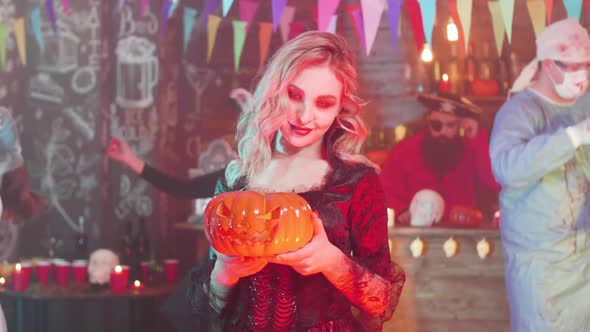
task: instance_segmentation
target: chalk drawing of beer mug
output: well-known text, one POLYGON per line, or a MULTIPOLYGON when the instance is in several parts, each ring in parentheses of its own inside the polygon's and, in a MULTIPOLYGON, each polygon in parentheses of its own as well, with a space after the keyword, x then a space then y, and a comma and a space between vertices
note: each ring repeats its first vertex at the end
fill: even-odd
POLYGON ((156 47, 152 42, 144 38, 135 36, 130 36, 120 40, 116 48, 117 60, 117 91, 116 104, 123 108, 145 108, 151 105, 154 99, 153 94, 153 89, 156 85, 159 79, 159 62, 155 53, 156 47))

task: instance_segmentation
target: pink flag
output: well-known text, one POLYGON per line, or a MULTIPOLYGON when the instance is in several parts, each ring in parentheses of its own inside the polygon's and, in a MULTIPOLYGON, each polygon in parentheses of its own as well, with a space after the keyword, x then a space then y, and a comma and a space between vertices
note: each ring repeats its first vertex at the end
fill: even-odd
POLYGON ((317 0, 318 10, 318 31, 327 31, 329 25, 335 12, 339 5, 340 0, 317 0))
POLYGON ((255 15, 257 10, 258 4, 256 1, 250 0, 240 0, 239 5, 240 20, 246 22, 246 31, 248 30, 249 26, 253 19, 255 15))

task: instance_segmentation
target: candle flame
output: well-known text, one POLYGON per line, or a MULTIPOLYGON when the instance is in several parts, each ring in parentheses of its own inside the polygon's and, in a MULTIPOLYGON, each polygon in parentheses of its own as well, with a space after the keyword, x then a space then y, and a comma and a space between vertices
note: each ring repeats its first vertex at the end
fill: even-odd
POLYGON ((426 42, 421 53, 421 60, 424 62, 431 62, 433 59, 433 55, 431 50, 428 44, 426 42))
POLYGON ((117 265, 114 269, 116 273, 121 273, 123 269, 122 268, 120 265, 117 265))
POLYGON ((4 285, 6 283, 6 279, 4 277, 0 277, 0 285, 4 285))
POLYGON ((135 287, 139 287, 141 286, 141 282, 139 280, 135 280, 133 284, 134 284, 135 287))
POLYGON ((446 73, 442 75, 443 82, 444 80, 445 82, 449 80, 449 78, 448 73, 447 75, 446 73))
POLYGON ((22 267, 20 263, 17 263, 15 266, 15 270, 17 271, 21 271, 22 267))

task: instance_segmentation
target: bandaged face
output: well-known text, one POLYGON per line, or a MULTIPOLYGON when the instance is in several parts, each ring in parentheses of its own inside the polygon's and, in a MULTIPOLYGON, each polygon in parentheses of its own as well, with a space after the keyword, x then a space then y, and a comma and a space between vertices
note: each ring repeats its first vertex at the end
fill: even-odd
POLYGON ((585 93, 589 83, 587 66, 577 66, 576 70, 570 71, 566 70, 568 65, 558 61, 554 61, 554 63, 559 69, 563 75, 563 79, 561 83, 559 83, 550 76, 549 76, 553 83, 556 92, 561 98, 571 100, 576 99, 585 93))
POLYGON ((412 226, 429 226, 440 221, 443 215, 445 203, 442 197, 435 191, 429 189, 425 189, 416 193, 413 198, 410 205, 411 223, 412 226))

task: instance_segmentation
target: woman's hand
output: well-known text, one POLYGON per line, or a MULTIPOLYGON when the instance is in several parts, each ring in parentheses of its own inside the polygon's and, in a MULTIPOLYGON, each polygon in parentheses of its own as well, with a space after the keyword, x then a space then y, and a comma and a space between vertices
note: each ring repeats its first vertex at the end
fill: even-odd
POLYGON ((268 264, 268 260, 265 258, 250 257, 234 256, 230 256, 216 252, 217 259, 211 275, 211 279, 218 284, 226 286, 233 286, 238 282, 240 278, 249 276, 258 272, 264 268, 268 264))
POLYGON ((278 255, 271 259, 272 262, 282 264, 289 265, 299 273, 303 275, 309 275, 323 272, 331 270, 333 265, 338 264, 342 261, 343 254, 341 250, 335 246, 329 241, 324 229, 323 224, 317 213, 315 211, 313 215, 314 229, 314 235, 311 241, 303 247, 295 251, 278 255))
POLYGON ((106 151, 108 156, 113 159, 127 165, 134 171, 139 174, 143 171, 144 165, 144 161, 140 159, 133 153, 128 144, 121 140, 117 138, 112 138, 106 151))

